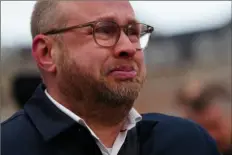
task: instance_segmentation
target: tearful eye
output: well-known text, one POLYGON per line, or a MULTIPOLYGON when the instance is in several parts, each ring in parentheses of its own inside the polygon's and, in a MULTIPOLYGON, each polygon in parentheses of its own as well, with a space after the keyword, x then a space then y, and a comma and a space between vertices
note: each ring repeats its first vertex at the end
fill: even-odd
POLYGON ((95 31, 96 33, 100 33, 109 35, 117 33, 117 27, 114 25, 109 25, 111 24, 107 25, 100 25, 97 27, 96 27, 95 31))
POLYGON ((96 43, 101 46, 106 47, 111 47, 115 45, 116 45, 120 38, 121 32, 122 29, 126 35, 131 42, 136 48, 137 49, 144 49, 147 45, 151 34, 153 30, 153 27, 140 23, 132 23, 128 25, 118 25, 117 23, 110 21, 100 21, 96 23, 93 28, 93 36, 96 43))
POLYGON ((129 37, 131 42, 135 42, 139 41, 139 39, 140 35, 138 30, 131 29, 133 30, 128 30, 128 37, 129 37))
POLYGON ((92 35, 93 33, 93 29, 91 28, 87 30, 87 34, 92 35))
POLYGON ((128 29, 128 34, 130 35, 134 35, 139 36, 139 30, 134 28, 130 28, 132 29, 128 29))
POLYGON ((140 37, 140 28, 139 24, 130 24, 132 25, 128 25, 127 32, 127 34, 131 42, 138 42, 140 37))
POLYGON ((109 22, 105 22, 103 23, 104 22, 100 23, 97 26, 96 24, 95 31, 95 37, 99 40, 107 40, 111 38, 115 38, 118 34, 119 29, 116 24, 109 22))

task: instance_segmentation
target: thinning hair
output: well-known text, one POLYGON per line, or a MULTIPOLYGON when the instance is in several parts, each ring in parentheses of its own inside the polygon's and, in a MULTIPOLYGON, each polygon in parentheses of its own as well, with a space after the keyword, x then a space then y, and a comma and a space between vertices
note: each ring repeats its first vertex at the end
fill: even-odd
POLYGON ((203 88, 203 89, 199 95, 199 96, 192 100, 190 106, 194 111, 199 112, 205 109, 209 106, 213 104, 215 100, 219 100, 220 102, 221 103, 216 102, 219 106, 224 107, 223 109, 225 110, 229 108, 230 111, 231 103, 231 95, 229 91, 226 88, 219 84, 210 84, 203 88))
POLYGON ((183 88, 178 91, 177 98, 177 103, 181 105, 185 105, 191 109, 196 112, 200 112, 203 111, 211 105, 216 103, 214 102, 220 100, 220 102, 215 102, 220 106, 225 108, 223 109, 231 109, 231 93, 224 85, 219 82, 213 82, 209 84, 206 84, 200 88, 199 89, 197 95, 193 96, 190 96, 186 90, 184 89, 183 88))
POLYGON ((36 2, 32 13, 31 20, 31 32, 32 38, 39 34, 44 33, 52 29, 57 28, 58 28, 65 25, 66 21, 65 20, 65 15, 63 11, 59 9, 60 6, 58 5, 60 1, 58 0, 39 0, 37 1, 36 2))

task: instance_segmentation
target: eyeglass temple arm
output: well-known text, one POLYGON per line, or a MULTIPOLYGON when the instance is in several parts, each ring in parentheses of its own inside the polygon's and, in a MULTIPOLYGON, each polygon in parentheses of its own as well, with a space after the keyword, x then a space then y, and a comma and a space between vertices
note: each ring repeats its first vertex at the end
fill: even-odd
POLYGON ((56 34, 68 31, 73 29, 85 27, 90 26, 92 26, 92 23, 87 23, 85 24, 77 25, 65 28, 60 29, 56 30, 58 29, 54 29, 50 31, 43 33, 45 35, 49 35, 56 34))

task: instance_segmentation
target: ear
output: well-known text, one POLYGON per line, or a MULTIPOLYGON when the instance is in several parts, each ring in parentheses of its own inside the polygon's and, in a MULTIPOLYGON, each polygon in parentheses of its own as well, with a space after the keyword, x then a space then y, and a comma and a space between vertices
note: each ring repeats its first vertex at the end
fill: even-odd
POLYGON ((37 64, 39 68, 47 72, 54 73, 56 72, 56 65, 54 61, 55 60, 52 56, 52 50, 54 50, 55 46, 54 48, 53 40, 51 39, 46 36, 39 34, 41 35, 37 35, 33 40, 32 49, 32 55, 36 61, 37 64))

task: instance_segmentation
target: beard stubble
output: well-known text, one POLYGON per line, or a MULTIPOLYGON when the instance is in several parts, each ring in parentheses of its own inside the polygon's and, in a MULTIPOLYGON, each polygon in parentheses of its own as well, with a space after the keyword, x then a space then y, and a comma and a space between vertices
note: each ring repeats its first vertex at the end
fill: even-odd
POLYGON ((79 116, 91 121, 99 122, 104 125, 111 126, 115 125, 119 123, 124 120, 133 106, 135 101, 139 94, 141 88, 144 81, 145 77, 139 77, 131 81, 123 81, 107 80, 103 75, 98 79, 94 78, 91 73, 83 69, 78 64, 64 56, 62 56, 62 60, 60 64, 59 78, 58 87, 63 96, 68 100, 72 102, 67 104, 70 104, 71 110, 79 116))

